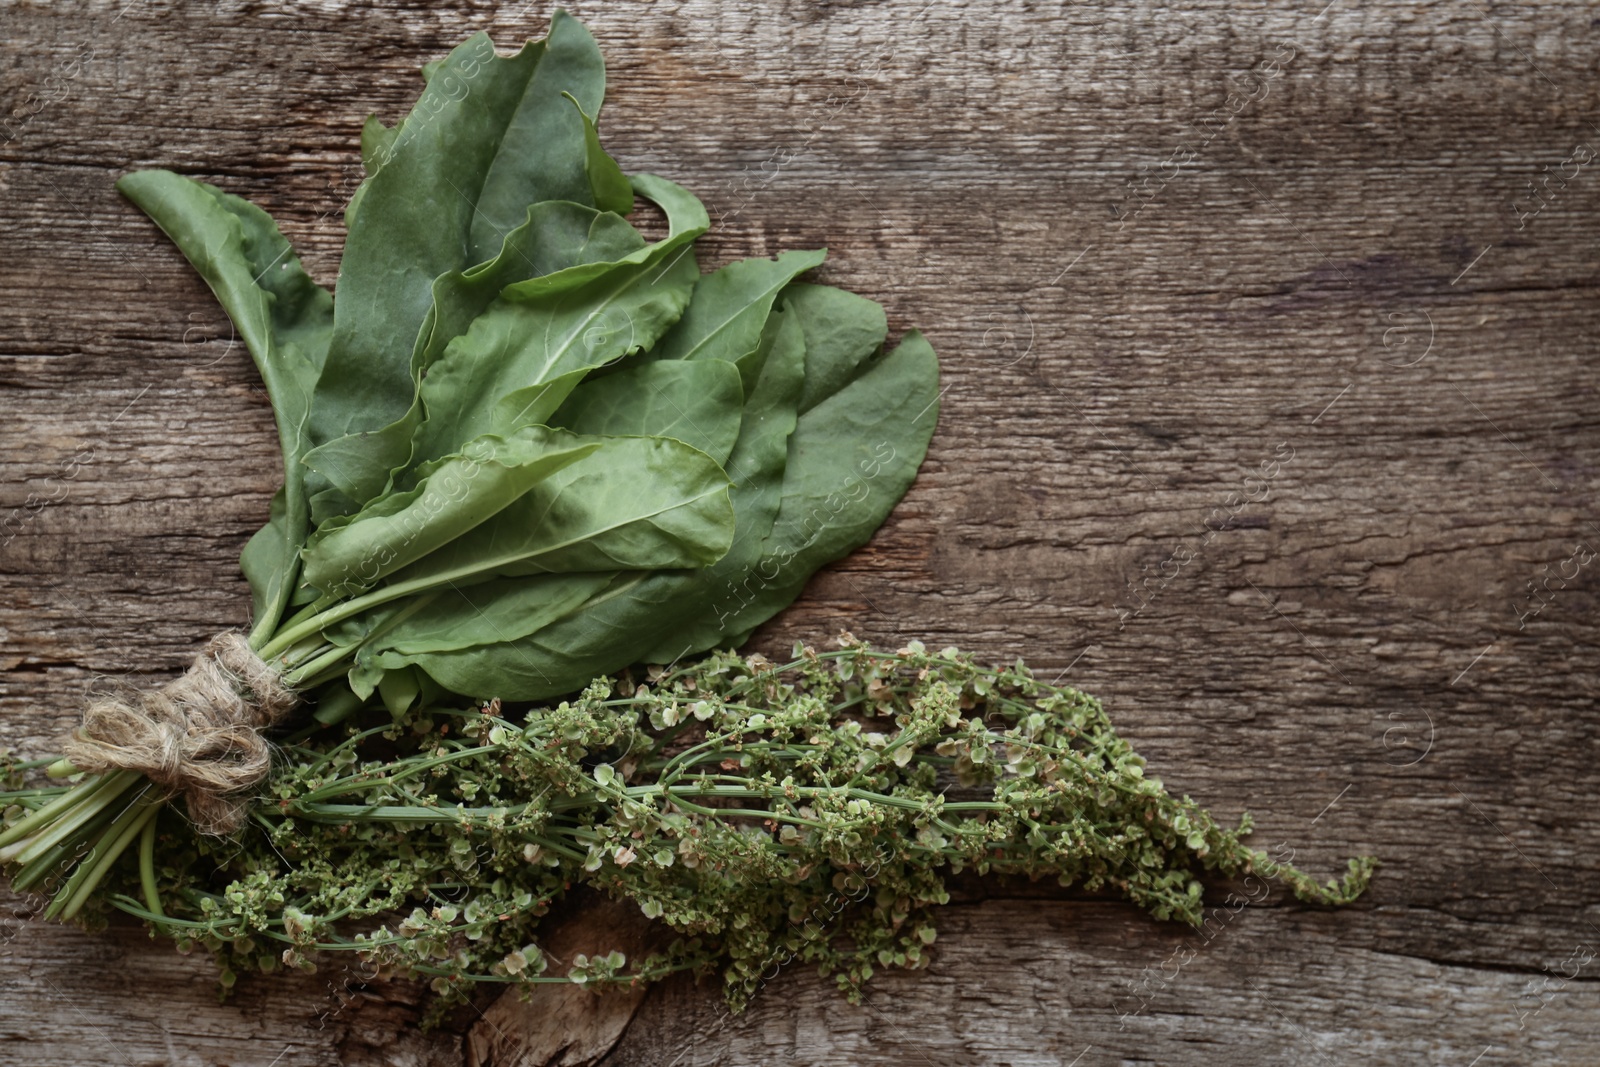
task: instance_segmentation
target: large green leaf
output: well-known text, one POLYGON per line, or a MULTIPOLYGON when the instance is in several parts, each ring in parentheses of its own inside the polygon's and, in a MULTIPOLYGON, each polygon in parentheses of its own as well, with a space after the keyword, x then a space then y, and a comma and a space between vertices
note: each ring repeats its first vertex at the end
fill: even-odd
MULTIPOLYGON (((702 567, 726 554, 735 528, 726 475, 712 459, 680 442, 663 438, 600 438, 597 451, 543 481, 488 520, 388 578, 383 585, 347 603, 322 630, 324 637, 345 648, 356 646, 349 683, 364 700, 389 672, 428 660, 434 646, 466 652, 537 626, 581 603, 617 569, 642 569, 653 574, 702 567)), ((456 690, 467 695, 488 691, 476 686, 456 690)))
POLYGON ((549 429, 578 441, 597 441, 599 447, 533 487, 487 521, 394 576, 396 584, 426 580, 429 587, 481 575, 507 575, 647 568, 688 568, 704 566, 725 555, 735 530, 727 477, 718 463, 703 453, 672 439, 648 437, 585 438, 549 429))
POLYGON ((685 245, 666 254, 664 260, 619 266, 577 289, 522 299, 512 285, 430 367, 420 389, 425 417, 415 432, 413 463, 455 451, 462 441, 487 433, 508 433, 520 426, 545 422, 588 371, 650 346, 682 312, 698 274, 691 249, 685 245))
MULTIPOLYGON (((661 263, 707 231, 710 220, 703 204, 683 187, 655 175, 639 174, 629 178, 633 190, 660 207, 666 218, 668 233, 658 242, 634 248, 629 254, 612 259, 603 259, 584 248, 573 265, 548 274, 529 273, 518 279, 507 276, 505 296, 520 300, 530 300, 572 290, 623 266, 661 263)), ((433 347, 438 350, 455 335, 440 335, 436 329, 433 347)), ((465 332, 466 322, 462 322, 456 332, 465 332)), ((472 314, 481 312, 486 303, 472 314)))
MULTIPOLYGON (((392 670, 414 664, 448 690, 476 699, 538 700, 577 691, 598 674, 617 670, 633 661, 638 635, 616 625, 611 605, 627 599, 630 592, 647 579, 635 573, 602 574, 607 586, 586 598, 555 623, 509 640, 474 642, 466 647, 405 653, 389 650, 377 656, 377 665, 392 670)), ((541 576, 545 581, 558 576, 541 576)))
POLYGON ((759 574, 765 547, 781 506, 790 441, 797 424, 797 406, 809 357, 798 317, 790 310, 776 310, 769 320, 758 354, 758 382, 747 403, 741 435, 728 464, 739 520, 735 543, 725 557, 703 572, 677 578, 680 585, 670 596, 680 620, 656 637, 654 645, 640 649, 635 659, 670 662, 683 655, 713 647, 736 645, 744 641, 739 613, 751 596, 750 584, 766 580, 759 574))
POLYGON ((737 367, 722 360, 648 362, 579 384, 552 418, 551 423, 582 434, 622 435, 626 434, 671 437, 701 450, 720 463, 727 461, 739 435, 744 403, 743 388, 737 367))
MULTIPOLYGON (((661 438, 622 438, 546 482, 486 524, 394 576, 390 588, 399 591, 450 590, 462 600, 447 599, 442 616, 460 627, 453 630, 431 621, 432 603, 407 622, 384 628, 357 653, 357 662, 366 665, 352 683, 375 684, 382 672, 418 664, 434 678, 452 677, 456 693, 521 698, 528 692, 555 693, 574 688, 566 677, 540 678, 540 664, 519 647, 531 639, 512 640, 551 617, 588 609, 596 586, 614 583, 619 567, 660 574, 702 566, 726 554, 735 530, 726 477, 714 462, 680 442, 661 438), (505 685, 505 659, 519 659, 517 672, 535 680, 528 686, 505 685)), ((616 667, 629 661, 617 658, 619 645, 632 649, 627 635, 590 630, 587 652, 616 667)))
MULTIPOLYGON (((715 646, 741 643, 752 629, 794 600, 813 571, 866 542, 913 480, 938 416, 937 358, 924 339, 913 331, 890 354, 856 363, 856 374, 794 422, 784 462, 747 465, 752 474, 781 470, 781 494, 767 481, 765 501, 779 497, 778 513, 764 542, 737 540, 719 563, 691 574, 616 574, 609 585, 567 616, 521 639, 409 659, 449 689, 519 699, 541 699, 579 688, 592 676, 641 659, 665 662, 715 646)), ((829 367, 851 362, 855 331, 826 329, 814 321, 806 335, 839 346, 818 356, 829 367)), ((761 480, 740 481, 742 439, 729 465, 736 501, 762 497, 761 480)), ((807 300, 804 308, 790 307, 795 321, 832 301, 807 300)), ((799 397, 797 380, 789 404, 799 397)), ((746 418, 753 430, 763 424, 746 418)))
POLYGON ((547 201, 530 206, 524 223, 508 234, 499 254, 492 261, 442 275, 433 282, 433 306, 412 358, 414 377, 441 355, 448 342, 466 332, 474 318, 486 310, 508 285, 537 278, 547 294, 572 289, 620 264, 646 261, 651 250, 635 229, 619 215, 566 201, 547 201))
POLYGON ((887 334, 887 325, 883 308, 874 301, 835 287, 800 283, 785 291, 785 301, 798 317, 804 330, 807 353, 805 382, 798 409, 803 414, 844 388, 855 378, 862 363, 881 349, 887 334))
POLYGON ((306 581, 329 596, 346 597, 359 593, 499 514, 543 480, 601 448, 602 442, 542 426, 529 426, 505 437, 488 435, 475 439, 461 452, 426 465, 414 489, 380 497, 352 517, 324 526, 304 552, 306 581))
POLYGON ((262 643, 284 615, 292 595, 292 588, 299 574, 299 552, 307 531, 304 516, 293 524, 288 513, 286 487, 280 486, 270 500, 269 519, 247 542, 240 556, 241 570, 251 590, 252 608, 252 638, 262 643))
POLYGON ((333 321, 331 296, 309 278, 271 218, 251 203, 206 184, 159 169, 125 175, 116 186, 158 224, 206 281, 227 312, 262 376, 277 420, 285 472, 283 495, 275 499, 270 522, 248 543, 242 562, 252 589, 255 636, 262 638, 276 625, 289 600, 295 580, 299 548, 305 539, 308 521, 300 461, 309 444, 308 425, 313 416, 313 391, 329 346, 333 321))
POLYGON ((604 66, 591 36, 577 21, 557 12, 546 41, 531 42, 513 57, 497 57, 487 33, 473 36, 432 72, 416 107, 391 135, 370 135, 375 170, 359 192, 358 210, 352 210, 340 274, 334 338, 318 387, 331 401, 319 407, 312 425, 313 443, 321 444, 350 433, 380 429, 403 416, 414 394, 406 362, 432 305, 432 282, 441 275, 492 259, 509 233, 525 221, 529 204, 560 199, 593 206, 584 119, 560 94, 569 92, 589 114, 597 113, 603 98, 604 66))
POLYGON ((323 476, 322 487, 333 487, 313 500, 312 517, 315 524, 354 510, 388 487, 392 474, 410 464, 414 434, 424 415, 419 383, 450 342, 463 334, 509 285, 520 300, 567 293, 619 267, 649 264, 671 255, 705 231, 709 223, 703 204, 681 187, 649 174, 633 177, 633 188, 662 207, 670 227, 666 237, 650 246, 620 217, 560 200, 533 205, 524 224, 508 235, 499 255, 489 263, 441 275, 434 283, 434 304, 422 328, 411 361, 413 400, 404 416, 379 430, 346 435, 311 450, 304 462, 323 476))
MULTIPOLYGON (((664 662, 713 647, 740 645, 754 628, 793 601, 815 570, 866 542, 907 489, 920 463, 937 417, 937 361, 920 334, 910 333, 897 351, 867 363, 866 341, 881 342, 882 311, 869 301, 826 287, 794 284, 781 295, 776 334, 762 376, 789 364, 782 354, 804 349, 804 375, 780 376, 765 417, 746 412, 746 422, 754 431, 728 462, 743 523, 733 549, 714 566, 690 576, 661 576, 616 582, 606 603, 583 609, 625 617, 643 634, 649 620, 670 612, 674 620, 634 658, 664 662), (813 367, 834 383, 834 391, 798 417, 795 410, 814 387, 813 367), (758 432, 765 419, 782 419, 783 434, 758 432)), ((563 624, 578 632, 583 624, 576 616, 540 635, 550 640, 563 624)))
POLYGON ((582 572, 570 574, 546 574, 499 578, 476 585, 446 587, 421 611, 369 639, 359 658, 375 661, 380 654, 393 651, 401 656, 462 649, 514 640, 568 614, 611 581, 611 572, 582 572))
POLYGON ((625 215, 633 210, 633 192, 626 177, 614 159, 605 152, 600 144, 594 120, 577 99, 570 94, 563 94, 578 110, 582 120, 585 137, 585 164, 587 176, 597 207, 625 215))
MULTIPOLYGON (((737 368, 721 360, 653 362, 580 385, 562 408, 556 423, 583 434, 648 434, 678 438, 719 460, 726 460, 738 436, 743 396, 737 368)), ((462 650, 514 641, 564 617, 612 582, 613 571, 502 577, 470 587, 451 586, 419 612, 364 644, 357 662, 398 665, 408 656, 462 650)), ((793 362, 794 393, 798 393, 799 356, 793 362)), ((736 517, 735 537, 743 534, 743 515, 736 517)), ((622 469, 625 459, 600 465, 622 469)), ((675 570, 673 576, 701 573, 675 570)), ((800 344, 797 327, 793 343, 800 344)))
POLYGON ((717 626, 733 636, 746 633, 791 603, 817 568, 844 556, 869 540, 910 486, 923 459, 937 419, 939 402, 937 357, 920 332, 909 331, 895 350, 861 365, 856 376, 835 393, 800 414, 790 442, 784 478, 782 504, 751 583, 742 583, 740 593, 749 599, 729 615, 719 615, 717 626))
POLYGON ((557 8, 552 17, 543 55, 537 59, 514 113, 509 116, 476 203, 469 237, 467 262, 484 262, 498 251, 503 235, 522 221, 529 204, 547 200, 571 200, 608 209, 612 206, 599 202, 612 191, 604 186, 599 197, 590 171, 594 165, 582 116, 598 116, 604 100, 605 64, 594 39, 579 21, 557 8), (579 115, 564 94, 577 102, 579 115))
MULTIPOLYGON (((619 216, 566 201, 547 201, 530 207, 526 221, 509 235, 495 260, 463 271, 449 271, 433 281, 433 306, 422 328, 410 362, 412 380, 419 383, 425 370, 442 352, 447 342, 466 331, 475 317, 489 306, 507 284, 533 276, 560 277, 572 267, 622 259, 645 246, 637 231, 619 216)), ((411 406, 401 418, 379 430, 341 436, 310 450, 303 461, 339 493, 323 496, 313 516, 319 523, 341 510, 352 509, 373 499, 388 486, 392 472, 409 461, 412 437, 423 413, 414 388, 411 406)))
POLYGON ((307 453, 306 462, 334 488, 312 500, 312 523, 350 512, 384 491, 394 473, 411 463, 411 443, 422 420, 421 381, 450 341, 460 337, 509 285, 517 298, 529 299, 569 292, 619 267, 659 262, 707 230, 706 208, 683 187, 650 174, 636 174, 633 188, 661 207, 667 217, 667 235, 651 246, 620 216, 562 200, 551 200, 528 207, 528 219, 509 234, 494 261, 444 274, 434 280, 434 301, 411 356, 411 380, 415 385, 410 407, 400 419, 381 429, 336 438, 307 453))
POLYGON ((678 323, 663 337, 655 353, 661 359, 720 359, 740 365, 747 387, 754 387, 756 367, 750 366, 774 301, 781 290, 800 274, 821 264, 827 255, 825 250, 782 252, 776 260, 755 258, 738 261, 698 280, 691 303, 678 323))
POLYGON ((727 466, 734 483, 730 496, 735 516, 734 537, 726 556, 700 570, 661 573, 617 572, 588 599, 548 625, 490 643, 399 658, 386 657, 388 664, 415 663, 447 687, 476 696, 500 696, 510 699, 540 699, 579 689, 591 678, 644 658, 656 645, 677 643, 678 632, 702 648, 716 643, 717 630, 709 641, 701 631, 714 624, 717 604, 729 613, 744 603, 734 595, 735 585, 760 558, 762 544, 779 509, 788 437, 795 424, 794 408, 801 388, 804 355, 803 336, 796 319, 775 313, 763 337, 759 381, 747 400, 740 433, 727 466))

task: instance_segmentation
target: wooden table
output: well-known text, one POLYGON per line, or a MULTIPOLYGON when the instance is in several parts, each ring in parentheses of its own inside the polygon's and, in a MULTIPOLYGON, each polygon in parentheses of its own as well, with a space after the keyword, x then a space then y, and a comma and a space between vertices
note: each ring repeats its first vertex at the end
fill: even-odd
MULTIPOLYGON (((1155 922, 1126 904, 1026 884, 962 883, 926 972, 880 975, 858 1009, 809 972, 786 970, 742 1017, 726 1018, 714 988, 670 982, 635 1000, 502 1002, 423 1035, 416 986, 361 987, 338 973, 250 980, 219 1006, 212 967, 128 926, 93 935, 43 924, 14 899, 0 928, 0 1061, 9 1064, 1012 1064, 1563 1064, 1600 1062, 1600 769, 1597 747, 1600 429, 1595 211, 1600 207, 1600 23, 1585 3, 1181 3, 647 3, 575 2, 610 61, 606 142, 627 169, 665 173, 700 193, 721 225, 702 243, 703 263, 827 244, 824 278, 886 303, 893 331, 920 325, 941 352, 948 393, 922 477, 870 547, 828 571, 755 643, 772 651, 849 626, 871 640, 958 643, 994 660, 1017 656, 1098 695, 1164 780, 1228 817, 1255 812, 1259 844, 1328 876, 1359 852, 1384 864, 1359 905, 1331 912, 1274 900, 1230 913, 1205 934, 1155 922)), ((416 67, 483 27, 505 48, 545 31, 542 5, 119 2, 2 6, 0 249, 0 742, 47 753, 99 678, 170 678, 208 634, 246 620, 237 556, 280 476, 265 396, 222 311, 172 247, 111 185, 125 169, 168 166, 248 196, 276 216, 318 280, 334 280, 363 117, 401 115, 419 90, 416 67)))

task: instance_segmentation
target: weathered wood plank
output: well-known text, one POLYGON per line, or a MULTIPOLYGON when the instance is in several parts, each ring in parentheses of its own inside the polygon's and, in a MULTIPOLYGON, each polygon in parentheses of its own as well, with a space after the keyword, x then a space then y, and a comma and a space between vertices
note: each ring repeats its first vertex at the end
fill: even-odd
MULTIPOLYGON (((1489 1049, 1500 1049, 1502 1062, 1583 1062, 1600 996, 1592 983, 1578 982, 1543 1001, 1528 994, 1528 974, 1450 964, 1349 946, 1344 915, 1286 913, 1286 909, 1245 907, 1210 939, 1147 924, 1129 925, 1120 906, 992 899, 979 907, 953 906, 943 922, 936 962, 925 972, 881 976, 860 1007, 847 1006, 827 984, 797 973, 775 979, 745 1016, 728 1017, 717 1004, 683 985, 670 986, 642 1009, 621 1048, 604 1061, 605 1067, 693 1067, 723 1063, 799 1063, 845 1067, 860 1065, 976 1063, 1037 1067, 1098 1063, 1215 1063, 1237 1055, 1256 1063, 1468 1063, 1489 1049)), ((1399 922, 1429 921, 1414 913, 1399 922)))
MULTIPOLYGON (((866 1009, 850 1009, 814 976, 786 972, 742 1019, 722 1027, 716 991, 675 982, 652 992, 608 1063, 804 1062, 825 1063, 1402 1062, 1573 1063, 1600 1039, 1591 963, 1568 984, 1546 975, 1597 944, 1596 583, 1585 567, 1531 617, 1525 589, 1596 543, 1600 424, 1594 369, 1596 171, 1572 150, 1599 144, 1593 11, 1584 3, 1279 6, 801 4, 573 3, 600 39, 612 69, 605 137, 625 166, 679 179, 723 217, 702 261, 828 244, 825 278, 881 299, 896 330, 919 325, 942 352, 949 393, 925 474, 873 546, 816 579, 805 600, 757 637, 770 650, 848 626, 872 640, 954 642, 996 659, 1021 655, 1101 696, 1168 784, 1226 813, 1255 810, 1261 839, 1330 874, 1354 851, 1385 861, 1366 903, 1334 914, 1274 904, 1248 908, 1170 982, 1149 978, 1195 938, 1119 907, 1016 886, 975 886, 949 911, 930 972, 882 976, 866 1009), (1149 1008, 1119 1023, 1138 989, 1149 1008)), ((44 753, 99 675, 168 675, 209 632, 243 621, 247 598, 235 562, 278 477, 269 412, 223 314, 158 233, 110 189, 122 169, 159 164, 222 183, 273 212, 320 280, 334 279, 361 117, 401 114, 418 87, 414 68, 483 26, 504 46, 543 31, 543 8, 322 3, 187 5, 137 0, 131 4, 5 5, 0 70, 0 236, 0 743, 44 753)), ((127 931, 93 937, 27 922, 7 941, 0 976, 0 1062, 114 1062, 97 1034, 138 1063, 365 1062, 458 1062, 469 1017, 443 1036, 391 1035, 416 1017, 415 994, 392 988, 319 1029, 329 976, 251 982, 218 1007, 208 966, 127 931)))

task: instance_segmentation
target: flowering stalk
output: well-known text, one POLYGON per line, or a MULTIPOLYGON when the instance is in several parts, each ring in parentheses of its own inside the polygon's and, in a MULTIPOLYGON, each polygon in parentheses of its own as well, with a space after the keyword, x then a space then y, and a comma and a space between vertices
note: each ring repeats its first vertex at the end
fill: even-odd
MULTIPOLYGON (((406 713, 296 738, 237 842, 198 839, 173 819, 141 823, 142 862, 113 869, 94 899, 144 918, 188 949, 203 945, 220 959, 226 986, 242 971, 312 966, 319 951, 355 951, 385 973, 431 978, 442 1008, 481 982, 639 982, 682 970, 721 970, 730 1003, 742 1006, 774 963, 799 958, 835 975, 850 996, 881 966, 921 967, 935 935, 932 908, 948 900, 945 878, 960 871, 1054 877, 1062 884, 1117 892, 1161 918, 1202 921, 1201 871, 1272 876, 1303 901, 1342 905, 1363 892, 1374 861, 1354 859, 1342 880, 1323 884, 1244 845, 1249 819, 1227 830, 1190 799, 1169 796, 1088 695, 1036 681, 1024 665, 988 670, 954 649, 932 654, 916 642, 892 653, 843 637, 840 650, 799 649, 788 665, 727 653, 649 673, 645 683, 599 678, 576 699, 513 718, 497 705, 406 713), (630 966, 622 952, 572 963, 555 975, 538 946, 540 917, 576 883, 631 902, 675 931, 677 940, 630 966)), ((17 812, 46 807, 60 790, 18 788, 1 796, 17 812)))

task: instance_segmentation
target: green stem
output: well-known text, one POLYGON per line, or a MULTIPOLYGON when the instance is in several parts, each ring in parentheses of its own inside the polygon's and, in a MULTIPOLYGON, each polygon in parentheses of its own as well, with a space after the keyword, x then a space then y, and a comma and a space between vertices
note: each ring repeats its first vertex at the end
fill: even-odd
POLYGON ((70 858, 70 847, 65 844, 58 844, 31 862, 20 867, 11 877, 11 887, 17 891, 25 891, 48 876, 70 858))
POLYGON ((36 812, 63 795, 70 788, 57 786, 11 791, 0 793, 0 804, 34 805, 30 810, 30 814, 36 812))
POLYGON ((59 918, 64 921, 72 920, 87 902, 91 894, 145 825, 154 820, 162 801, 141 795, 128 806, 99 837, 89 854, 82 858, 72 876, 56 895, 45 914, 45 918, 59 918))
POLYGON ((250 645, 258 651, 271 640, 275 630, 285 630, 315 616, 338 601, 334 598, 323 597, 304 607, 286 620, 280 622, 272 621, 270 627, 258 625, 250 636, 250 645))
POLYGON ((581 862, 587 858, 584 853, 566 846, 550 838, 538 835, 534 835, 529 839, 531 843, 550 850, 571 860, 581 862))
MULTIPOLYGON (((340 674, 346 659, 353 658, 361 646, 371 643, 425 608, 436 598, 436 592, 417 598, 387 619, 357 644, 335 648, 327 653, 322 653, 323 644, 316 647, 316 651, 303 658, 288 657, 283 666, 283 673, 286 683, 295 688, 314 688, 340 674)), ((262 659, 270 659, 271 655, 263 650, 262 659)), ((321 632, 319 628, 306 636, 321 632)), ((277 651, 281 657, 287 649, 277 651)), ((315 621, 315 616, 305 621, 315 621)))
POLYGON ((293 688, 307 687, 306 683, 325 671, 340 665, 345 660, 353 657, 359 646, 333 646, 330 651, 296 667, 284 671, 282 675, 285 684, 293 688))
MULTIPOLYGON (((294 681, 293 686, 303 691, 311 691, 347 675, 349 668, 345 662, 338 662, 315 672, 307 672, 300 676, 294 681)), ((317 722, 318 727, 329 725, 327 723, 317 722)))
POLYGON ((720 752, 728 740, 730 735, 718 735, 707 739, 672 758, 662 769, 660 777, 662 786, 671 785, 696 762, 700 757, 709 753, 720 752))
POLYGON ((284 651, 272 661, 281 676, 323 654, 334 645, 319 633, 310 636, 284 651))
MULTIPOLYGON (((768 799, 787 795, 781 787, 750 788, 713 785, 699 786, 692 784, 679 787, 668 787, 656 784, 626 788, 623 792, 630 797, 659 795, 672 800, 685 796, 706 797, 757 798, 768 799)), ((797 797, 806 798, 834 795, 841 793, 850 798, 907 810, 921 810, 928 806, 925 802, 854 788, 841 790, 823 787, 801 786, 793 788, 797 797)), ((949 802, 940 806, 940 811, 1009 811, 1008 804, 995 801, 949 802)))
POLYGON ((159 916, 163 914, 155 872, 154 857, 158 819, 152 818, 144 824, 141 836, 139 857, 141 884, 146 904, 150 911, 159 916))
POLYGON ((300 803, 321 801, 382 785, 389 785, 441 765, 498 751, 497 746, 489 745, 460 750, 443 756, 428 758, 413 763, 394 774, 378 778, 342 778, 296 798, 300 803))
POLYGON ((58 761, 56 757, 45 757, 41 758, 16 762, 9 765, 15 770, 23 771, 47 767, 58 761))
POLYGON ((0 834, 0 850, 30 836, 37 830, 85 799, 103 784, 104 778, 95 776, 69 789, 56 800, 33 812, 0 834))
POLYGON ((479 562, 439 575, 421 577, 384 586, 341 603, 284 628, 259 651, 262 660, 271 660, 306 637, 319 633, 335 623, 345 620, 382 604, 474 576, 484 568, 479 562))
POLYGON ((95 838, 113 819, 118 812, 112 805, 105 805, 75 834, 53 845, 22 866, 11 879, 13 888, 20 890, 28 889, 42 882, 50 876, 71 867, 77 860, 86 842, 95 838))
POLYGON ((0 851, 0 861, 26 864, 44 852, 63 842, 116 800, 120 795, 142 778, 137 772, 122 770, 104 776, 96 788, 74 809, 32 838, 17 842, 0 851))
POLYGON ((510 816, 519 814, 529 806, 525 804, 508 806, 467 808, 400 805, 342 805, 317 803, 293 806, 290 813, 297 817, 319 822, 334 822, 371 821, 405 823, 459 823, 485 819, 498 815, 510 816))

